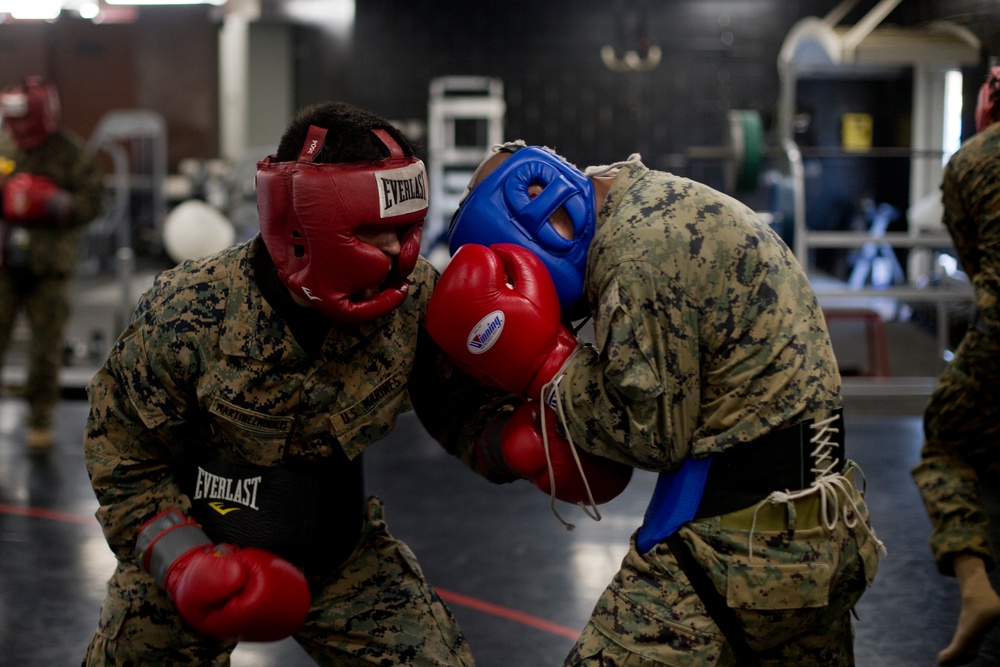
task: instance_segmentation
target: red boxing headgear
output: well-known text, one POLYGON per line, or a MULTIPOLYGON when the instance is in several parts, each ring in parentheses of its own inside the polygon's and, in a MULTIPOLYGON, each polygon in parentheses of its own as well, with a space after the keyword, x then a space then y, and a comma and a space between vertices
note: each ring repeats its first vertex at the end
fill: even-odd
POLYGON ((429 207, 425 165, 416 157, 406 157, 397 142, 383 129, 371 130, 390 150, 390 157, 379 162, 313 163, 323 145, 327 130, 311 125, 298 160, 278 163, 273 155, 257 163, 256 180, 261 235, 285 286, 336 322, 358 323, 382 316, 401 305, 407 296, 408 278, 418 259, 423 220, 429 207), (358 239, 355 233, 363 227, 395 230, 400 236, 401 253, 394 261, 378 248, 358 239), (380 288, 380 292, 372 298, 358 299, 362 290, 380 288))
POLYGON ((39 76, 26 77, 22 84, 9 87, 0 92, 0 113, 17 146, 22 150, 28 150, 36 147, 42 143, 59 128, 61 110, 58 92, 54 85, 39 76))
POLYGON ((985 82, 980 86, 975 113, 976 132, 980 132, 993 123, 1000 120, 1000 66, 992 66, 985 82))

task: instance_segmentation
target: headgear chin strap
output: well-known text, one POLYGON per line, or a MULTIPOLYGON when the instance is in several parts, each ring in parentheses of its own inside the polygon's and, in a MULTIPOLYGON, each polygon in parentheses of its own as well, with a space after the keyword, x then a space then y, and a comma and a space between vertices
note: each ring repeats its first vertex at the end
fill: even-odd
POLYGON ((990 125, 1000 120, 1000 66, 992 66, 985 81, 981 86, 979 90, 975 112, 976 131, 980 132, 990 125))
POLYGON ((0 92, 0 115, 8 127, 17 146, 22 150, 29 150, 40 145, 58 129, 61 118, 61 109, 58 93, 55 86, 40 76, 29 76, 20 84, 6 88, 0 92))
POLYGON ((327 130, 311 125, 299 159, 291 162, 276 162, 273 155, 257 163, 256 185, 262 238, 276 266, 280 279, 292 293, 308 301, 334 322, 357 323, 385 315, 402 304, 407 295, 408 279, 418 259, 422 228, 428 205, 426 170, 421 160, 405 156, 401 148, 384 129, 371 130, 390 150, 390 156, 380 162, 318 163, 312 161, 322 148, 327 130), (380 249, 356 238, 359 228, 391 229, 400 235, 401 252, 395 262, 380 249), (379 293, 371 298, 359 298, 360 292, 379 287, 379 293))
POLYGON ((594 235, 596 220, 593 185, 588 177, 548 148, 535 146, 513 147, 513 154, 469 192, 453 219, 449 233, 450 252, 454 254, 461 245, 472 243, 486 246, 496 243, 513 243, 528 248, 540 258, 550 272, 558 292, 561 308, 565 312, 575 310, 583 297, 588 247, 594 235), (564 207, 573 225, 573 240, 562 237, 548 221, 559 207, 564 207), (532 200, 527 189, 532 185, 542 186, 542 191, 532 200))

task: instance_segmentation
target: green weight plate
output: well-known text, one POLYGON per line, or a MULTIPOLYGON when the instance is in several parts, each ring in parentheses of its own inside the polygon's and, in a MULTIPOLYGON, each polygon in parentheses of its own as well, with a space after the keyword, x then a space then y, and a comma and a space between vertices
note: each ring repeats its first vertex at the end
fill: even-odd
POLYGON ((746 191, 754 191, 757 186, 762 166, 764 154, 764 135, 762 122, 759 112, 752 110, 743 110, 738 112, 742 129, 743 149, 740 156, 740 162, 737 166, 737 174, 736 185, 739 190, 746 191))

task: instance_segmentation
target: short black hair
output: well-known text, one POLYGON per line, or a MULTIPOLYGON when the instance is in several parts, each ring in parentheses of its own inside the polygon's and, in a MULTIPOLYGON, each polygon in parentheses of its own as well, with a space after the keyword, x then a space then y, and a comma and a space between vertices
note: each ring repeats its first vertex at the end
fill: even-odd
POLYGON ((355 162, 377 162, 390 156, 387 148, 370 130, 383 128, 400 146, 406 156, 411 157, 416 153, 415 148, 400 130, 380 116, 344 102, 324 102, 306 107, 297 112, 290 124, 283 134, 276 153, 276 160, 280 162, 293 161, 298 158, 306 138, 310 126, 314 125, 328 130, 323 147, 315 161, 322 163, 355 162))

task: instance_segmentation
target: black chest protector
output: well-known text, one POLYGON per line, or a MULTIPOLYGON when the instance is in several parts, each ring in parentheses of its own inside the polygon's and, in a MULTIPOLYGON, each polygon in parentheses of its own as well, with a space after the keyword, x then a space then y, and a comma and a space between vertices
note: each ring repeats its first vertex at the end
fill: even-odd
MULTIPOLYGON (((311 572, 325 572, 343 563, 359 542, 364 519, 365 497, 361 456, 351 460, 334 447, 335 454, 321 460, 283 460, 273 466, 264 466, 214 457, 189 464, 182 473, 181 486, 192 502, 192 514, 213 541, 269 550, 311 572)), ((300 345, 311 354, 317 354, 332 323, 319 311, 296 306, 278 280, 275 267, 259 239, 254 265, 255 281, 265 299, 286 321, 300 345)))
POLYGON ((356 546, 360 538, 364 519, 364 488, 361 456, 351 461, 343 459, 324 461, 284 461, 275 466, 260 466, 215 459, 200 462, 184 473, 181 485, 192 501, 191 514, 213 541, 269 550, 312 573, 329 571, 344 561, 356 546))

